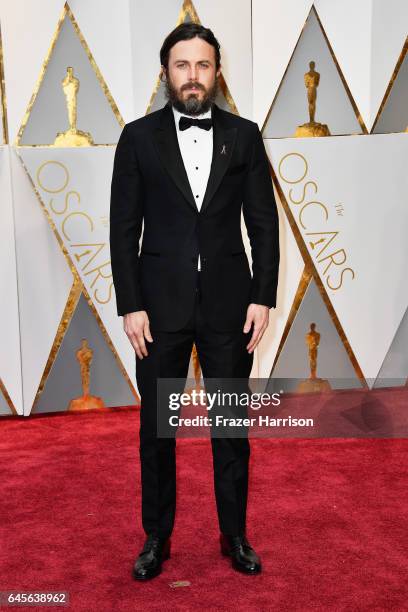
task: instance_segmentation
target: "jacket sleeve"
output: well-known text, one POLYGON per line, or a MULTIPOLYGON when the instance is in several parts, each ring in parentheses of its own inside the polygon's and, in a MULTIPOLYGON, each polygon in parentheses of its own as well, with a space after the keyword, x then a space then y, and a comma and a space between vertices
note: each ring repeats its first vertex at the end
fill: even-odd
POLYGON ((243 203, 243 214, 251 246, 252 266, 252 280, 250 302, 268 306, 269 308, 276 307, 276 300, 280 254, 279 243, 279 222, 268 159, 261 134, 258 125, 254 123, 254 132, 250 163, 244 188, 243 203))
POLYGON ((143 218, 142 199, 142 178, 138 167, 135 149, 127 123, 122 131, 115 152, 111 185, 110 212, 110 245, 112 273, 116 296, 117 312, 119 316, 144 309, 141 297, 139 282, 139 243, 142 227, 143 218))

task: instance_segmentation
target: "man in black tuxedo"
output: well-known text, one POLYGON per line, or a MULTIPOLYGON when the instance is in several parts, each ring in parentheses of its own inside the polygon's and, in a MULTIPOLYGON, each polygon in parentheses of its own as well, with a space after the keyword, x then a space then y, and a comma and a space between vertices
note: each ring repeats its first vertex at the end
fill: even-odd
MULTIPOLYGON (((173 528, 176 496, 175 438, 161 438, 157 433, 157 378, 186 378, 192 349, 195 342, 204 379, 219 378, 248 378, 252 368, 253 352, 268 325, 269 309, 276 305, 279 258, 278 218, 268 162, 261 134, 256 123, 220 109, 215 103, 220 73, 220 47, 211 30, 191 22, 179 26, 166 37, 160 55, 168 102, 163 108, 125 125, 116 148, 111 190, 110 235, 112 269, 119 315, 124 317, 124 329, 136 352, 136 377, 141 396, 140 445, 142 492, 142 524, 147 537, 133 568, 134 579, 146 580, 160 574, 163 561, 170 556, 170 536, 173 528), (241 235, 241 208, 250 240, 252 259, 252 276, 241 235), (143 223, 143 236, 140 252, 138 252, 143 223)), ((250 448, 248 438, 211 437, 214 469, 214 483, 220 533, 221 553, 230 556, 233 568, 249 575, 261 572, 261 561, 246 537, 246 513, 250 448)))

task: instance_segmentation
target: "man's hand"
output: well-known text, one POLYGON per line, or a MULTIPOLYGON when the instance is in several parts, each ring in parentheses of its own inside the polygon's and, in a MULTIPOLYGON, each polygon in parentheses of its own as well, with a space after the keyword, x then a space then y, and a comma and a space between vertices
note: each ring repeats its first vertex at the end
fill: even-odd
POLYGON ((150 332, 149 323, 147 312, 143 310, 126 314, 123 316, 124 329, 138 357, 141 359, 148 354, 145 343, 145 338, 150 342, 154 342, 150 332))
POLYGON ((253 352, 260 341, 264 332, 268 326, 269 320, 269 307, 264 305, 254 304, 250 304, 247 311, 246 321, 243 329, 244 333, 249 333, 252 323, 254 323, 254 327, 251 339, 247 347, 249 353, 253 352))

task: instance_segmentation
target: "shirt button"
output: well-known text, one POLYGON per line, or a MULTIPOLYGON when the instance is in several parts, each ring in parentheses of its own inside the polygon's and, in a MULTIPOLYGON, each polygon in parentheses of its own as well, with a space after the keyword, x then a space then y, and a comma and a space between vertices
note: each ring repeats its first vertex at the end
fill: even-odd
POLYGON ((196 198, 199 198, 199 195, 196 195, 196 198))
POLYGON ((196 141, 198 140, 194 139, 194 143, 198 142, 196 141))
POLYGON ((195 167, 197 171, 199 168, 199 167, 195 167))

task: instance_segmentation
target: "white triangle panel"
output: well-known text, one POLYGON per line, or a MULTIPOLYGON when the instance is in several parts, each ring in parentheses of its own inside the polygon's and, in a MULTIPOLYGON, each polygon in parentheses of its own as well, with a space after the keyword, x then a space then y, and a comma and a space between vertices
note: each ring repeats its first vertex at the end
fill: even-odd
POLYGON ((9 135, 9 143, 14 142, 39 76, 45 58, 49 48, 64 6, 64 0, 38 0, 31 2, 0 0, 0 8, 7 104, 9 135))
POLYGON ((372 9, 372 0, 361 0, 357 3, 353 0, 318 0, 314 3, 321 22, 343 74, 365 123, 370 122, 371 43, 372 9))
POLYGON ((119 356, 130 379, 136 388, 135 373, 135 358, 134 351, 124 331, 122 318, 118 317, 110 263, 109 222, 110 188, 115 147, 100 147, 58 148, 26 148, 21 150, 21 155, 29 172, 65 246, 119 356))
POLYGON ((269 378, 273 364, 287 321, 304 267, 304 262, 285 213, 276 193, 279 216, 280 244, 280 261, 277 300, 277 308, 269 310, 269 325, 258 347, 258 378, 269 378))
POLYGON ((39 386, 70 291, 73 280, 71 271, 34 192, 32 186, 20 160, 14 152, 11 158, 17 255, 17 270, 20 316, 20 325, 23 383, 24 413, 29 414, 39 386))
POLYGON ((134 107, 132 83, 133 79, 132 64, 131 41, 132 34, 129 22, 129 0, 116 0, 114 6, 110 0, 88 0, 84 2, 80 0, 70 0, 69 5, 83 35, 103 77, 126 123, 134 119, 134 107))
POLYGON ((202 25, 211 29, 221 46, 221 67, 222 73, 240 115, 248 118, 252 118, 252 85, 251 32, 251 0, 223 0, 222 5, 211 0, 194 0, 194 6, 202 25))
POLYGON ((370 130, 374 121, 402 50, 408 34, 408 2, 404 0, 373 0, 372 33, 372 73, 370 94, 371 98, 371 113, 369 125, 370 130))
POLYGON ((282 79, 312 5, 312 0, 254 0, 252 4, 253 61, 253 117, 260 127, 262 126, 282 79))
POLYGON ((406 160, 408 156, 408 140, 405 134, 325 138, 281 139, 267 142, 270 157, 291 210, 320 277, 364 375, 370 379, 375 379, 408 304, 408 286, 406 279, 408 220, 406 160))
POLYGON ((23 414, 20 346, 19 315, 15 245, 14 219, 13 208, 10 160, 10 147, 3 145, 0 149, 0 261, 1 268, 0 285, 0 293, 2 297, 0 301, 0 377, 18 413, 23 414))
POLYGON ((129 22, 131 34, 133 77, 134 103, 134 119, 145 115, 152 94, 156 86, 160 71, 159 51, 165 38, 175 26, 183 3, 179 0, 166 0, 166 2, 135 2, 130 0, 129 8, 130 12, 129 22))

